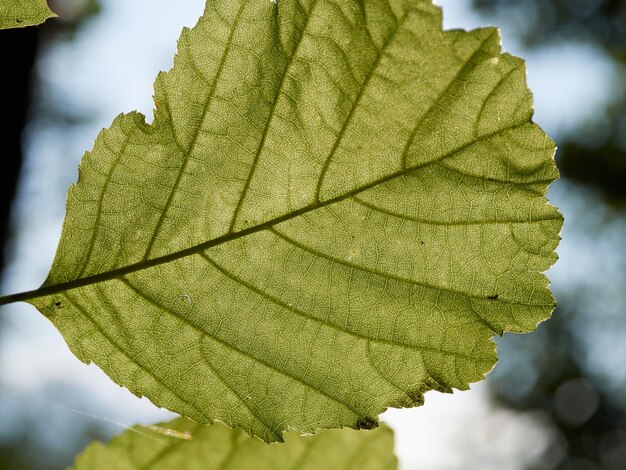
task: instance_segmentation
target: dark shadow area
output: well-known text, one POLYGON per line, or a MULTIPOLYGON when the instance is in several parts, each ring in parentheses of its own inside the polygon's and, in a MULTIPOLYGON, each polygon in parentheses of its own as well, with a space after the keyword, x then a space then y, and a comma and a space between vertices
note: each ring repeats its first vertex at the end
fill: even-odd
MULTIPOLYGON (((26 123, 31 101, 31 81, 39 40, 39 28, 25 28, 24 29, 0 30, 0 43, 2 51, 3 65, 0 75, 0 88, 2 92, 0 105, 5 112, 3 121, 0 127, 0 136, 3 142, 2 161, 2 170, 0 174, 0 246, 4 247, 9 234, 9 223, 11 207, 16 191, 19 172, 23 162, 22 143, 23 133, 26 123)), ((0 250, 0 270, 5 265, 5 257, 4 250, 0 250)))
MULTIPOLYGON (((66 124, 72 122, 72 116, 64 118, 59 110, 44 101, 40 103, 35 92, 37 79, 37 61, 46 50, 58 41, 71 41, 83 23, 99 12, 99 2, 91 0, 80 2, 64 2, 60 0, 49 4, 62 15, 62 19, 49 20, 44 26, 4 30, 0 30, 0 49, 2 56, 0 79, 0 105, 4 112, 0 133, 2 144, 2 169, 0 175, 0 261, 1 272, 12 257, 5 247, 12 240, 11 213, 25 156, 23 146, 29 125, 34 120, 52 120, 66 124)), ((42 401, 44 397, 39 393, 23 394, 16 398, 9 394, 0 380, 0 469, 62 469, 71 464, 76 453, 94 439, 105 439, 110 433, 103 431, 103 425, 98 420, 84 417, 42 401)), ((50 383, 46 388, 45 399, 52 403, 63 404, 80 409, 85 396, 75 387, 70 388, 65 384, 50 383)))

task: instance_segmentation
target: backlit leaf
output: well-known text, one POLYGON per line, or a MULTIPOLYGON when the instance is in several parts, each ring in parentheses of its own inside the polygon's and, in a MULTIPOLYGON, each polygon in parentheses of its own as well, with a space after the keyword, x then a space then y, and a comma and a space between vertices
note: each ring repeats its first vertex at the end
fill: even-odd
POLYGON ((184 418, 179 418, 169 422, 150 427, 137 426, 112 439, 108 445, 98 442, 91 443, 76 459, 74 470, 149 470, 169 469, 186 470, 266 470, 315 470, 325 468, 336 470, 392 470, 397 468, 397 461, 393 451, 393 435, 391 430, 384 425, 375 431, 363 432, 348 430, 330 430, 311 436, 299 436, 292 431, 285 436, 286 444, 267 445, 239 430, 230 429, 218 423, 208 427, 190 421, 184 418))
POLYGON ((78 183, 70 188, 62 238, 50 275, 41 289, 1 301, 29 300, 55 324, 80 360, 97 364, 116 382, 162 406, 206 424, 218 419, 271 442, 289 428, 304 432, 347 426, 370 429, 385 408, 421 405, 425 390, 465 389, 495 366, 494 333, 531 331, 555 306, 543 273, 554 261, 562 217, 545 199, 546 188, 556 177, 553 142, 531 121, 532 103, 522 60, 501 52, 499 34, 494 28, 442 32, 440 10, 423 0, 211 0, 196 27, 183 31, 173 70, 158 76, 155 87, 156 112, 151 125, 137 112, 119 116, 81 162, 78 183))
POLYGON ((0 29, 23 27, 37 25, 44 22, 46 19, 57 16, 48 7, 46 0, 0 0, 0 29))

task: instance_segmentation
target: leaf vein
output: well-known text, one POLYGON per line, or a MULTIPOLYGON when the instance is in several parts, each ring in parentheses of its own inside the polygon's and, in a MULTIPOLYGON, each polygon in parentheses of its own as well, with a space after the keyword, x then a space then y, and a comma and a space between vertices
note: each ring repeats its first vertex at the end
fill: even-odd
MULTIPOLYGON (((281 433, 269 427, 269 425, 247 404, 242 396, 237 392, 235 387, 231 386, 209 361, 207 353, 205 355, 201 344, 201 355, 204 362, 216 377, 238 400, 249 412, 255 420, 261 424, 266 429, 279 441, 283 440, 281 433)), ((204 339, 209 335, 202 330, 201 334, 204 339)))
POLYGON ((429 116, 433 110, 439 106, 441 101, 448 93, 462 75, 472 68, 470 66, 475 66, 472 61, 482 50, 482 46, 496 33, 492 32, 490 35, 486 36, 474 52, 462 65, 458 72, 455 74, 442 91, 435 99, 417 122, 412 131, 403 150, 401 168, 407 168, 407 163, 408 153, 421 126, 429 116))
MULTIPOLYGON (((428 288, 437 291, 447 292, 454 295, 460 295, 472 299, 480 299, 484 300, 490 298, 487 296, 481 296, 458 290, 447 287, 439 286, 415 280, 405 278, 389 273, 379 271, 366 267, 319 252, 289 237, 278 231, 274 226, 268 230, 287 242, 313 255, 347 267, 388 279, 394 280, 398 282, 428 288)), ((499 297, 490 301, 513 305, 534 306, 547 306, 547 304, 528 304, 506 300, 499 297)))
POLYGON ((233 233, 240 211, 243 205, 253 177, 254 176, 257 164, 264 147, 273 120, 274 114, 278 106, 279 99, 284 85, 289 74, 290 69, 297 55, 316 5, 319 0, 314 0, 307 14, 306 19, 296 43, 293 52, 286 63, 284 71, 281 75, 280 82, 277 88, 263 132, 247 177, 239 199, 235 207, 229 228, 227 233, 233 233))
POLYGON ((213 266, 225 276, 230 279, 252 291, 269 301, 307 320, 313 321, 321 325, 352 336, 357 339, 367 342, 372 342, 410 349, 419 352, 425 351, 445 355, 456 356, 470 360, 474 358, 459 353, 455 351, 451 351, 441 348, 435 348, 427 346, 411 344, 367 336, 349 329, 344 328, 337 324, 306 313, 270 295, 251 284, 234 275, 218 264, 205 253, 200 253, 200 256, 213 266))
POLYGON ((96 218, 93 225, 93 228, 89 242, 89 247, 81 269, 77 276, 79 279, 83 275, 88 265, 95 246, 95 240, 97 236, 102 214, 102 208, 107 188, 126 148, 130 139, 130 134, 127 134, 119 152, 116 152, 107 145, 105 139, 105 147, 110 150, 114 154, 116 154, 115 159, 108 173, 106 173, 104 182, 101 190, 99 194, 96 212, 96 218))
POLYGON ((204 414, 204 412, 191 403, 188 402, 175 392, 172 388, 168 387, 165 383, 152 372, 141 364, 134 358, 130 357, 126 352, 89 314, 81 307, 79 303, 68 294, 64 292, 64 296, 70 304, 74 306, 79 313, 92 324, 109 343, 130 361, 151 377, 161 386, 179 400, 193 408, 203 418, 210 423, 214 422, 204 414))
POLYGON ((356 196, 352 196, 352 199, 357 203, 378 212, 400 219, 427 225, 450 226, 494 225, 527 224, 561 219, 559 217, 553 216, 528 220, 508 220, 504 219, 500 220, 495 219, 491 219, 471 221, 440 221, 425 219, 417 217, 413 217, 402 214, 376 206, 356 196))
POLYGON ((188 326, 204 335, 205 337, 214 341, 262 365, 291 379, 339 404, 343 406, 361 419, 366 419, 363 415, 347 403, 323 390, 317 388, 303 379, 264 361, 251 353, 241 349, 222 339, 208 333, 203 328, 196 324, 188 318, 184 317, 171 309, 167 308, 149 297, 134 286, 126 279, 129 283, 123 282, 130 288, 140 297, 154 306, 178 318, 188 326))
MULTIPOLYGON (((212 98, 220 81, 219 79, 224 69, 231 47, 235 33, 237 30, 236 26, 244 10, 245 2, 242 2, 235 17, 231 26, 230 33, 224 48, 216 74, 215 78, 208 94, 202 114, 199 120, 189 147, 183 154, 183 161, 181 165, 175 181, 170 192, 146 249, 143 259, 148 259, 158 236, 160 230, 166 218, 168 212, 186 169, 190 157, 193 152, 209 109, 212 103, 212 98)), ((188 40, 185 44, 186 49, 190 57, 188 40)))
POLYGON ((320 203, 320 195, 324 179, 329 168, 332 160, 344 137, 347 129, 362 98, 365 94, 365 92, 388 46, 392 43, 398 32, 401 28, 408 14, 405 14, 402 18, 396 25, 392 33, 386 40, 381 49, 378 49, 372 40, 372 43, 377 51, 377 55, 376 59, 366 76, 363 83, 359 88, 358 94, 352 104, 349 112, 335 140, 334 144, 325 161, 319 176, 314 200, 320 203))

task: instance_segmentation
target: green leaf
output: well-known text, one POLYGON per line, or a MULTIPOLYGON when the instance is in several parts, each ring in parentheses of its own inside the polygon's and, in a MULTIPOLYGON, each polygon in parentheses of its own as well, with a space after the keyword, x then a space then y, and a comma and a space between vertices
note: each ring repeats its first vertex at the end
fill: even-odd
POLYGON ((79 359, 99 365, 114 381, 166 408, 206 424, 216 419, 273 442, 288 428, 304 432, 340 427, 371 428, 385 408, 420 405, 426 390, 467 389, 469 383, 480 380, 496 363, 493 333, 530 331, 551 314, 554 304, 544 272, 553 263, 563 217, 544 198, 548 184, 556 178, 553 143, 532 121, 532 97, 526 86, 523 61, 501 51, 497 29, 442 32, 440 10, 424 0, 212 0, 195 28, 183 31, 172 71, 159 75, 155 87, 156 113, 150 126, 137 112, 119 116, 99 137, 80 165, 78 183, 70 188, 63 234, 52 269, 42 289, 1 299, 0 303, 27 299, 54 323, 79 359))
POLYGON ((390 470, 397 468, 397 460, 393 452, 393 433, 387 426, 368 432, 346 430, 330 430, 311 436, 298 436, 295 432, 286 433, 286 443, 282 445, 267 445, 257 439, 250 437, 240 430, 232 430, 219 423, 206 427, 183 418, 178 419, 152 427, 137 426, 112 439, 108 445, 98 442, 91 443, 76 459, 74 470, 88 470, 187 469, 217 470, 230 469, 278 470, 296 469, 301 470, 327 468, 339 470, 345 469, 390 470))
POLYGON ((49 18, 57 16, 48 6, 45 0, 0 0, 0 29, 4 29, 37 25, 42 23, 49 18))

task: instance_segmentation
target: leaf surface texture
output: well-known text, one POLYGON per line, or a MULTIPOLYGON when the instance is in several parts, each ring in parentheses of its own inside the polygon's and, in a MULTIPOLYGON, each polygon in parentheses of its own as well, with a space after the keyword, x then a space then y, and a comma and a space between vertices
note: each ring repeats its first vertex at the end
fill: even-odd
POLYGON ((93 442, 76 459, 74 470, 168 470, 172 469, 199 470, 313 470, 323 468, 342 470, 358 469, 369 470, 396 470, 397 461, 393 451, 393 433, 386 425, 370 432, 360 432, 349 430, 328 430, 312 436, 300 436, 293 432, 287 433, 285 444, 267 445, 238 429, 233 430, 219 423, 206 427, 183 418, 179 418, 169 422, 150 427, 137 426, 112 439, 110 443, 93 442))
POLYGON ((425 390, 465 389, 496 364, 493 333, 531 331, 552 312, 554 304, 544 272, 554 261, 562 217, 544 198, 548 184, 557 177, 553 142, 531 121, 532 103, 522 60, 501 52, 497 29, 442 32, 440 10, 425 0, 211 0, 195 28, 183 30, 172 70, 159 75, 155 85, 156 114, 150 125, 137 112, 118 116, 80 163, 78 183, 70 188, 62 237, 53 266, 39 297, 31 300, 60 330, 74 353, 83 361, 96 363, 116 382, 166 408, 206 424, 216 419, 272 442, 289 428, 304 432, 347 426, 369 429, 386 408, 421 405, 425 390))
POLYGON ((47 4, 46 0, 0 0, 0 29, 4 29, 37 25, 42 23, 47 19, 56 16, 50 9, 47 4))

